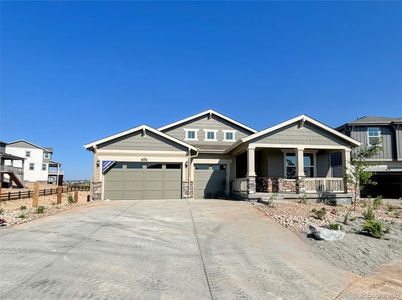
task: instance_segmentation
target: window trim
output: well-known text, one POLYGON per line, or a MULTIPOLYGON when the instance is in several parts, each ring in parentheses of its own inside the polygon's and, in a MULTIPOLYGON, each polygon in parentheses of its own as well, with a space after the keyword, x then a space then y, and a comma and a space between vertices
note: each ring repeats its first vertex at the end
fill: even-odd
POLYGON ((283 175, 285 179, 296 179, 297 177, 297 153, 294 151, 284 151, 283 154, 283 172, 284 170, 283 175), (288 169, 286 158, 287 154, 294 154, 295 156, 295 167, 294 165, 296 172, 294 173, 296 173, 294 178, 288 178, 287 175, 287 167, 288 169))
POLYGON ((184 129, 185 133, 185 139, 183 140, 192 141, 198 141, 198 133, 199 129, 184 128, 186 129, 184 129), (191 132, 189 131, 194 131, 195 133, 195 137, 194 139, 190 138, 188 138, 188 132, 191 132))
POLYGON ((50 159, 50 153, 48 152, 44 152, 43 155, 44 158, 46 159, 50 159))
POLYGON ((218 130, 210 129, 204 129, 205 136, 204 137, 204 141, 218 141, 217 138, 217 134, 218 130), (212 132, 214 133, 214 139, 208 139, 208 133, 209 133, 212 132))
POLYGON ((46 163, 42 163, 42 167, 41 170, 43 171, 47 171, 47 164, 46 163))
POLYGON ((30 171, 34 171, 35 169, 35 164, 33 163, 29 163, 29 167, 28 165, 30 171), (32 165, 32 169, 31 167, 32 165))
POLYGON ((232 142, 236 141, 236 136, 235 138, 236 132, 236 130, 222 130, 223 132, 223 141, 226 142, 232 142), (231 140, 226 139, 226 133, 232 133, 233 135, 233 139, 231 140))
POLYGON ((378 138, 380 141, 380 145, 382 145, 382 132, 381 127, 377 126, 371 126, 367 127, 367 142, 368 146, 369 146, 373 145, 370 142, 370 137, 373 138, 378 138), (373 128, 379 129, 378 130, 378 136, 370 136, 370 130, 368 129, 373 128))
MULTIPOLYGON (((297 155, 296 151, 286 150, 287 151, 283 151, 283 170, 284 178, 289 179, 294 179, 298 177, 297 174, 298 170, 297 169, 297 155), (286 155, 288 154, 294 154, 296 159, 296 163, 295 166, 296 170, 296 174, 295 178, 288 178, 287 175, 287 168, 286 155)), ((303 155, 303 172, 305 177, 307 177, 305 173, 304 170, 305 166, 304 163, 304 154, 313 154, 313 166, 312 164, 313 170, 313 177, 308 177, 309 178, 313 178, 317 177, 317 162, 316 155, 317 151, 315 150, 304 150, 303 155)))
POLYGON ((30 158, 31 158, 31 151, 29 150, 25 150, 25 157, 30 158))

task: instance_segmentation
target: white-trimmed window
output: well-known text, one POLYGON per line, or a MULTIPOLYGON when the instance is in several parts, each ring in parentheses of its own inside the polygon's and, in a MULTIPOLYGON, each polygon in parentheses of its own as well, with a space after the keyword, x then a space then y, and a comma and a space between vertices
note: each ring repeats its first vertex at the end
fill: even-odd
POLYGON ((212 130, 206 129, 204 130, 205 134, 205 139, 203 140, 208 141, 217 141, 217 131, 219 130, 212 130))
POLYGON ((297 167, 296 153, 292 152, 287 152, 289 153, 284 153, 284 163, 285 177, 289 179, 296 178, 296 165, 297 167))
POLYGON ((46 159, 50 159, 50 153, 48 152, 44 152, 44 158, 46 159))
POLYGON ((304 153, 303 158, 304 156, 304 172, 306 177, 315 177, 316 170, 315 169, 315 160, 316 162, 315 155, 316 157, 315 153, 304 153))
POLYGON ((47 169, 47 165, 46 164, 42 164, 42 171, 46 171, 47 169))
POLYGON ((185 131, 185 140, 194 141, 198 141, 198 129, 184 129, 185 131))
POLYGON ((29 157, 27 158, 31 157, 31 151, 25 151, 25 157, 29 157))
POLYGON ((29 170, 34 170, 34 163, 30 163, 29 166, 29 170))
POLYGON ((223 130, 224 137, 223 141, 225 141, 230 142, 235 141, 235 135, 236 131, 232 130, 223 130))
POLYGON ((368 144, 371 145, 375 144, 377 142, 381 141, 381 131, 379 127, 368 127, 368 144))

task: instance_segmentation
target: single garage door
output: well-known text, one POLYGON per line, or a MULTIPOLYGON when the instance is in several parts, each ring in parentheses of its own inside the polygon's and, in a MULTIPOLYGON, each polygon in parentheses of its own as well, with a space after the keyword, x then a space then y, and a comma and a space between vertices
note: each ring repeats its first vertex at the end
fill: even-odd
POLYGON ((174 199, 181 198, 181 164, 177 163, 145 163, 123 162, 118 162, 105 174, 104 181, 104 199, 117 200, 158 199, 174 199))
POLYGON ((194 198, 213 198, 220 197, 224 196, 225 192, 226 180, 226 165, 220 164, 195 164, 194 179, 194 198))

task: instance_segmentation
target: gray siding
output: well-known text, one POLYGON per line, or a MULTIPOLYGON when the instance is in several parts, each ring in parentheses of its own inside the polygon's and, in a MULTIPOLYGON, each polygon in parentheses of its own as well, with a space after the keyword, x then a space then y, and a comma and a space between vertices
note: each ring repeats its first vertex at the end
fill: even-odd
POLYGON ((207 115, 201 117, 168 129, 163 131, 168 134, 189 144, 191 144, 201 149, 201 150, 205 149, 212 150, 223 151, 230 147, 234 143, 230 142, 223 142, 224 136, 223 130, 236 130, 235 139, 237 140, 246 136, 250 135, 252 133, 247 130, 218 117, 213 114, 210 119, 207 115), (198 129, 198 141, 189 141, 185 140, 185 129, 198 129), (205 137, 205 129, 218 130, 216 134, 217 136, 217 141, 204 141, 205 137))
POLYGON ((398 125, 396 133, 396 141, 397 145, 396 145, 398 160, 402 160, 402 125, 398 125))
POLYGON ((179 150, 186 151, 187 148, 167 139, 148 131, 143 135, 142 131, 139 131, 99 145, 97 149, 120 150, 141 150, 148 151, 152 150, 159 151, 175 151, 179 150))
POLYGON ((303 127, 299 127, 296 123, 267 134, 253 140, 252 143, 282 144, 290 144, 311 145, 344 146, 349 146, 346 142, 339 138, 312 124, 306 122, 303 127))
MULTIPOLYGON (((391 159, 393 158, 392 151, 393 153, 392 146, 392 129, 388 127, 382 126, 373 126, 376 127, 380 127, 383 141, 383 150, 378 154, 373 157, 373 159, 379 159, 377 160, 387 159, 391 159)), ((364 145, 361 146, 367 146, 368 144, 368 127, 360 126, 356 127, 354 127, 351 132, 351 137, 359 141, 364 145)))

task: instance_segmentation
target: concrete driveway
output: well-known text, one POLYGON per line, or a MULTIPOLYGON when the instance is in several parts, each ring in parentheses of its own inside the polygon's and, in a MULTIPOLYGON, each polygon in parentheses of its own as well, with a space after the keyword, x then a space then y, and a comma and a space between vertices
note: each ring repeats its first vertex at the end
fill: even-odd
POLYGON ((99 202, 87 207, 76 209, 20 226, 0 230, 0 299, 89 299, 235 299, 333 299, 349 284, 352 276, 326 263, 313 255, 306 244, 291 232, 271 220, 246 202, 215 200, 165 200, 161 201, 121 201, 99 202))

